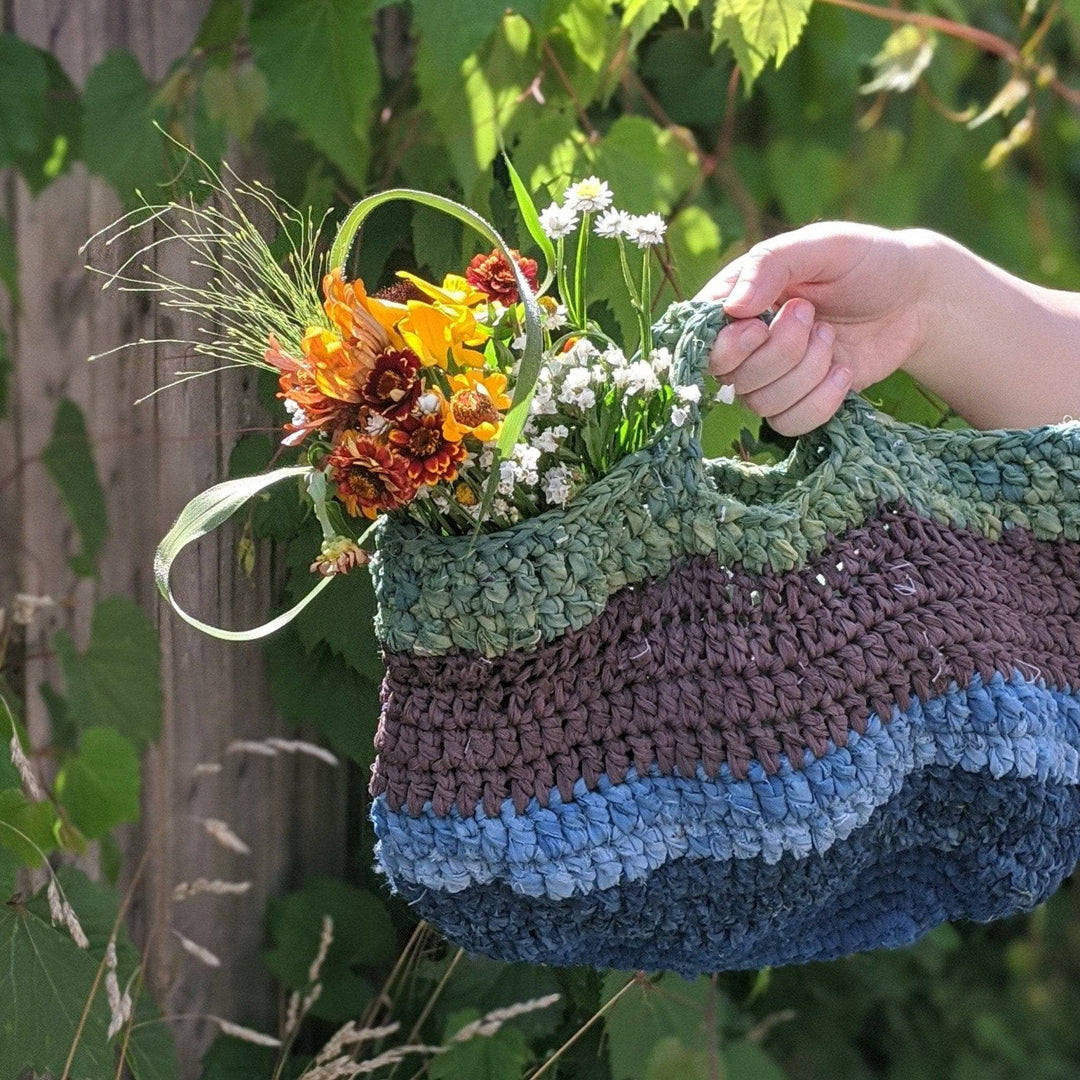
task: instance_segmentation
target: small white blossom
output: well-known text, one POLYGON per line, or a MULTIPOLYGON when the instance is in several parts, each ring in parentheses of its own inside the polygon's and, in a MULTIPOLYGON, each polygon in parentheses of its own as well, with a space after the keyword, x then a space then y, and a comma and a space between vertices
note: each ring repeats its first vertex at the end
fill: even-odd
POLYGON ((698 403, 701 399, 701 388, 696 384, 676 387, 676 395, 680 401, 698 403))
POLYGON ((571 234, 578 222, 578 213, 576 209, 568 205, 560 207, 557 203, 552 203, 540 213, 539 217, 541 228, 550 239, 559 239, 571 234))
POLYGON ((572 493, 571 476, 571 471, 568 467, 559 465, 550 469, 544 474, 543 489, 546 500, 549 504, 562 506, 568 502, 572 493))
POLYGON ((689 417, 689 409, 682 406, 673 406, 671 414, 671 421, 674 426, 678 427, 682 427, 686 422, 689 417))
POLYGON ((637 360, 627 366, 626 373, 625 391, 628 396, 640 392, 647 393, 659 390, 660 384, 656 373, 650 362, 643 360, 637 360))
POLYGON ((542 329, 550 331, 559 329, 566 325, 568 321, 568 310, 564 304, 557 304, 554 310, 549 312, 546 308, 542 308, 541 321, 542 329))
POLYGON ((440 404, 438 395, 434 393, 429 392, 421 395, 417 401, 417 405, 421 413, 427 415, 433 414, 439 410, 440 404))
POLYGON ((625 367, 627 363, 627 359, 622 349, 612 346, 604 351, 603 356, 604 361, 612 368, 618 368, 625 367))
POLYGON ((507 495, 512 494, 516 480, 517 470, 515 463, 511 460, 500 462, 499 469, 500 478, 498 483, 497 490, 500 494, 507 495))
POLYGON ((548 415, 557 413, 557 408, 550 383, 545 381, 538 381, 530 405, 530 412, 536 415, 548 415))
POLYGON ((625 223, 624 230, 625 235, 640 248, 644 248, 661 244, 667 227, 658 213, 653 212, 645 215, 635 216, 630 216, 625 223))
POLYGON ((721 403, 729 405, 734 403, 735 397, 735 388, 733 384, 720 385, 719 390, 715 396, 715 401, 721 403))
POLYGON ((595 345, 587 338, 581 337, 574 344, 563 356, 564 362, 569 365, 573 364, 586 365, 600 355, 595 345))
POLYGON ((576 182, 569 187, 565 193, 566 205, 581 213, 602 211, 606 209, 611 203, 613 196, 607 183, 594 176, 576 182))
POLYGON ((666 347, 660 347, 653 351, 650 358, 653 368, 659 373, 667 372, 670 368, 672 360, 672 355, 670 350, 666 347))
POLYGON ((516 477, 518 482, 528 486, 536 486, 539 482, 538 466, 541 453, 538 449, 518 443, 514 448, 512 457, 516 468, 516 477))
POLYGON ((515 352, 522 352, 525 348, 527 341, 527 336, 524 331, 510 340, 510 349, 515 352))
POLYGON ((557 425, 540 432, 532 441, 532 445, 543 452, 552 453, 557 451, 561 440, 568 436, 568 428, 564 425, 557 425))
POLYGON ((372 413, 367 419, 365 426, 366 433, 370 436, 378 436, 383 434, 389 429, 390 425, 389 421, 384 417, 376 413, 372 413))
POLYGON ((596 221, 594 229, 596 235, 602 238, 614 238, 624 235, 629 216, 624 211, 612 208, 604 211, 596 221))

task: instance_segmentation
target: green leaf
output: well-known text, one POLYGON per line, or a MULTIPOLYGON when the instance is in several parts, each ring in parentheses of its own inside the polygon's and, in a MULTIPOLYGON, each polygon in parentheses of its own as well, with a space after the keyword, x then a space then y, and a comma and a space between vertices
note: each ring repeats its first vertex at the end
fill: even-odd
MULTIPOLYGON (((89 942, 87 955, 100 963, 116 926, 117 974, 121 987, 125 986, 142 961, 142 953, 133 944, 122 922, 117 928, 119 896, 115 888, 91 881, 83 872, 66 865, 58 870, 57 877, 64 894, 76 913, 89 942)), ((161 1023, 160 1015, 145 990, 135 1001, 135 1024, 132 1029, 126 1062, 136 1080, 176 1080, 178 1070, 175 1046, 168 1025, 161 1023)), ((43 890, 27 905, 28 911, 46 924, 49 920, 48 907, 43 890)), ((104 997, 104 989, 99 986, 98 997, 104 997)))
POLYGON ((96 471, 93 455, 82 411, 73 401, 64 398, 58 407, 50 440, 42 452, 42 460, 48 473, 58 487, 81 539, 81 552, 70 560, 71 569, 79 576, 87 577, 96 576, 96 560, 108 531, 105 496, 96 471))
MULTIPOLYGON (((278 1051, 269 1047, 257 1046, 232 1037, 220 1036, 213 1043, 200 1062, 200 1080, 265 1080, 273 1075, 278 1058, 278 1051)), ((295 1077, 300 1070, 285 1068, 284 1077, 295 1077)))
POLYGON ((20 171, 32 193, 37 194, 60 175, 68 171, 73 161, 82 155, 82 106, 78 91, 52 53, 37 50, 45 66, 47 81, 42 128, 36 145, 28 150, 19 150, 12 155, 12 162, 20 171))
POLYGON ((226 65, 231 61, 231 47, 237 41, 244 29, 246 14, 246 0, 213 0, 196 36, 193 47, 211 54, 220 53, 218 57, 211 55, 211 62, 219 61, 226 65))
MULTIPOLYGON (((710 1060, 708 1052, 702 1049, 694 1050, 685 1047, 677 1037, 670 1037, 662 1039, 654 1045, 645 1064, 644 1080, 712 1080, 712 1076, 717 1075, 714 1069, 710 1069, 710 1060)), ((722 1075, 728 1080, 729 1074, 725 1071, 722 1075)))
POLYGON ((718 46, 725 41, 729 43, 741 68, 748 92, 771 58, 778 68, 800 39, 813 0, 717 0, 713 19, 714 44, 718 46))
POLYGON ((160 731, 162 704, 159 670, 159 646, 157 633, 152 623, 134 603, 122 597, 112 596, 99 601, 94 611, 90 644, 84 655, 77 654, 67 632, 59 631, 54 638, 66 682, 68 710, 72 722, 82 729, 106 725, 127 737, 140 749, 157 738, 160 731))
POLYGON ((677 282, 684 297, 690 297, 714 275, 721 262, 722 240, 720 230, 714 218, 701 207, 689 206, 678 213, 668 224, 667 239, 670 248, 677 282))
POLYGON ((489 181, 487 172, 519 110, 530 112, 532 100, 524 92, 535 77, 538 63, 535 34, 526 19, 510 15, 490 24, 478 43, 480 51, 460 55, 457 49, 442 42, 447 29, 457 22, 457 7, 454 20, 445 20, 445 7, 440 0, 434 10, 440 12, 434 32, 422 33, 416 60, 416 77, 426 108, 431 112, 453 163, 455 173, 468 202, 478 202, 485 197, 489 181))
POLYGON ((38 150, 46 136, 46 98, 49 88, 49 73, 42 53, 24 40, 11 34, 0 34, 0 164, 14 163, 19 156, 31 154, 38 150))
POLYGON ((827 146, 804 137, 781 137, 770 142, 766 154, 769 179, 782 207, 786 221, 792 225, 799 225, 819 218, 831 211, 841 210, 841 198, 844 191, 850 166, 841 155, 827 146), (806 183, 807 176, 814 176, 814 183, 806 183))
POLYGON ((338 166, 353 184, 361 188, 365 184, 368 162, 368 133, 380 79, 378 62, 373 43, 370 2, 363 0, 253 0, 248 31, 256 63, 267 81, 271 108, 293 120, 303 133, 338 166))
POLYGON ((325 738, 335 753, 351 759, 366 769, 374 762, 374 737, 379 715, 378 683, 359 674, 323 644, 307 650, 294 627, 290 627, 266 641, 263 647, 268 667, 270 688, 275 706, 292 727, 313 727, 325 738))
POLYGON ((48 854, 57 847, 56 830, 58 820, 50 802, 29 802, 19 787, 0 790, 0 845, 14 854, 24 865, 37 867, 41 862, 41 852, 48 854))
POLYGON ((265 110, 267 98, 267 87, 264 75, 255 67, 212 66, 206 71, 202 83, 202 90, 207 116, 212 121, 222 123, 228 133, 247 145, 256 123, 265 110))
POLYGON ((140 782, 139 759, 133 744, 113 728, 92 727, 83 731, 77 753, 67 760, 56 778, 55 793, 75 824, 87 839, 98 839, 120 823, 138 821, 140 810, 140 782))
MULTIPOLYGON (((283 485, 259 494, 253 502, 251 513, 252 530, 257 537, 273 539, 285 542, 290 540, 303 528, 305 520, 311 517, 310 503, 305 503, 299 482, 295 485, 283 485)), ((228 464, 228 477, 235 478, 258 475, 268 467, 273 459, 277 448, 268 434, 255 433, 241 436, 231 451, 228 464)))
POLYGON ((385 907, 374 894, 329 878, 314 878, 299 890, 274 899, 268 909, 268 929, 272 944, 263 957, 271 971, 290 990, 302 991, 307 988, 309 968, 318 950, 324 914, 333 918, 333 940, 320 975, 323 988, 312 1014, 334 1023, 356 1018, 371 998, 371 985, 356 969, 376 968, 393 961, 397 951, 394 929, 385 907))
POLYGON ((0 844, 0 905, 6 904, 10 897, 14 894, 16 887, 17 873, 21 864, 19 858, 9 849, 0 844))
POLYGON ((727 1043, 722 1049, 723 1075, 729 1080, 785 1080, 787 1074, 757 1045, 744 1041, 727 1043))
MULTIPOLYGON (((706 1018, 711 1015, 715 1026, 713 1037, 717 1041, 731 1007, 726 995, 705 975, 690 983, 666 975, 658 986, 647 981, 633 987, 611 1008, 606 1017, 612 1080, 648 1080, 648 1064, 654 1048, 663 1040, 674 1037, 682 1047, 692 1051, 708 1049, 706 1026, 706 1018)), ((611 972, 604 979, 602 997, 608 1001, 626 985, 627 973, 611 972)))
POLYGON ((432 1059, 428 1072, 432 1080, 514 1080, 522 1075, 523 1067, 531 1055, 523 1035, 514 1027, 506 1024, 490 1036, 478 1035, 459 1043, 451 1041, 453 1034, 467 1024, 481 1017, 478 1009, 469 1009, 451 1015, 447 1023, 446 1042, 448 1050, 432 1059))
POLYGON ((528 232, 543 254, 545 261, 545 267, 540 292, 543 292, 554 271, 556 255, 552 242, 541 226, 538 213, 533 199, 509 158, 503 155, 519 212, 528 232))
MULTIPOLYGON (((54 928, 21 905, 0 907, 0 1000, 5 1006, 0 1012, 0 1076, 16 1078, 28 1067, 40 1074, 48 1072, 58 1077, 63 1073, 73 1039, 97 973, 98 961, 75 945, 65 931, 54 928)), ((101 1080, 115 1073, 114 1053, 106 1038, 110 1015, 103 990, 99 988, 83 1026, 69 1075, 72 1080, 101 1080)))
POLYGON ((508 9, 526 18, 534 25, 539 25, 548 0, 454 0, 453 18, 448 18, 446 0, 412 0, 413 22, 419 33, 422 47, 437 50, 442 62, 448 69, 459 68, 463 61, 478 50, 488 40, 508 9))
POLYGON ((671 119, 676 123, 689 126, 714 126, 720 123, 730 68, 730 60, 722 60, 711 50, 708 36, 703 30, 671 31, 660 35, 645 51, 640 64, 640 72, 671 119))
POLYGON ((136 190, 141 190, 149 202, 158 202, 158 194, 154 189, 162 186, 172 173, 170 158, 163 135, 152 125, 165 119, 164 109, 154 103, 152 89, 134 56, 127 51, 111 51, 89 74, 84 91, 83 106, 83 156, 89 171, 102 177, 112 185, 124 203, 130 205, 138 201, 136 190))

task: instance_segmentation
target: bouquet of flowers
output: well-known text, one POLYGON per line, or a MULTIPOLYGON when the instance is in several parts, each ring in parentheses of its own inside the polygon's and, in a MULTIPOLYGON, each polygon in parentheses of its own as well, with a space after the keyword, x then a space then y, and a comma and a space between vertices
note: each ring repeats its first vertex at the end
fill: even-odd
POLYGON ((157 580, 170 601, 169 570, 175 555, 273 482, 303 481, 325 536, 313 590, 293 608, 255 631, 226 632, 183 617, 222 638, 247 638, 273 632, 345 570, 369 564, 386 669, 371 788, 378 861, 393 888, 456 943, 502 959, 698 972, 816 960, 909 942, 947 918, 998 919, 1049 896, 1080 858, 1080 730, 1076 686, 1080 671, 1080 437, 1074 424, 1019 432, 935 431, 881 417, 856 395, 776 466, 703 458, 698 440, 707 354, 725 318, 720 304, 676 303, 651 326, 652 269, 664 222, 620 213, 600 178, 581 179, 539 213, 511 170, 521 216, 546 268, 514 251, 470 209, 427 193, 390 191, 366 199, 348 213, 317 275, 316 226, 253 186, 238 193, 287 218, 285 270, 228 190, 213 204, 183 208, 175 235, 197 251, 203 284, 156 279, 167 303, 210 315, 216 328, 196 350, 273 370, 289 414, 284 438, 307 462, 218 485, 192 500, 158 549, 157 580), (366 214, 395 197, 438 208, 476 229, 491 247, 437 285, 408 274, 373 292, 344 268, 366 214), (641 340, 632 357, 589 316, 589 251, 614 243, 641 340))

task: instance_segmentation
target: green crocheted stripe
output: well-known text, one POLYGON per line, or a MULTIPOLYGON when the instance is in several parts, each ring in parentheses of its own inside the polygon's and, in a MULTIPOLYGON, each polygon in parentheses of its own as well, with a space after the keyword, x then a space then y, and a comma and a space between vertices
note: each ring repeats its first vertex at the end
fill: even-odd
MULTIPOLYGON (((873 411, 863 399, 852 394, 829 424, 801 441, 786 462, 766 468, 728 460, 702 461, 696 426, 672 431, 655 446, 622 460, 609 474, 582 491, 566 509, 548 512, 500 533, 468 537, 437 537, 402 519, 382 521, 371 567, 379 609, 375 628, 386 650, 435 655, 454 650, 474 650, 487 657, 535 646, 594 620, 617 590, 666 573, 676 558, 714 553, 721 565, 741 564, 751 572, 792 570, 824 550, 829 538, 861 524, 882 505, 905 501, 927 517, 964 526, 996 540, 1006 527, 1026 528, 1039 538, 1080 540, 1080 424, 997 432, 931 430, 897 422, 873 411)), ((658 327, 658 340, 676 345, 675 374, 684 381, 700 379, 709 345, 723 318, 715 306, 678 305, 658 327)))

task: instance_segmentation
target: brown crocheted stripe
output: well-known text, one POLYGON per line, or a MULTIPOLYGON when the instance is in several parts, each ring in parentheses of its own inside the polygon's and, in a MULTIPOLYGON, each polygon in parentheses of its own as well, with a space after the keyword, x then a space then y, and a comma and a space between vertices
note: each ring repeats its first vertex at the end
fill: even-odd
POLYGON ((700 556, 676 564, 666 579, 619 591, 595 622, 532 652, 514 652, 490 661, 474 654, 434 657, 388 654, 372 794, 386 793, 390 808, 418 813, 429 799, 440 816, 455 806, 469 815, 480 801, 492 816, 508 797, 520 811, 533 796, 544 804, 555 787, 566 801, 580 779, 591 788, 603 774, 619 783, 630 769, 692 775, 700 764, 713 777, 725 763, 741 779, 754 758, 770 773, 777 771, 781 752, 800 768, 806 751, 820 758, 830 741, 843 747, 850 728, 862 733, 871 711, 888 720, 894 704, 907 709, 912 695, 927 701, 954 682, 965 687, 974 673, 1020 672, 1059 687, 1080 686, 1080 543, 1040 541, 1021 528, 1008 529, 996 543, 973 532, 933 522, 902 506, 849 531, 802 571, 753 575, 700 556))

